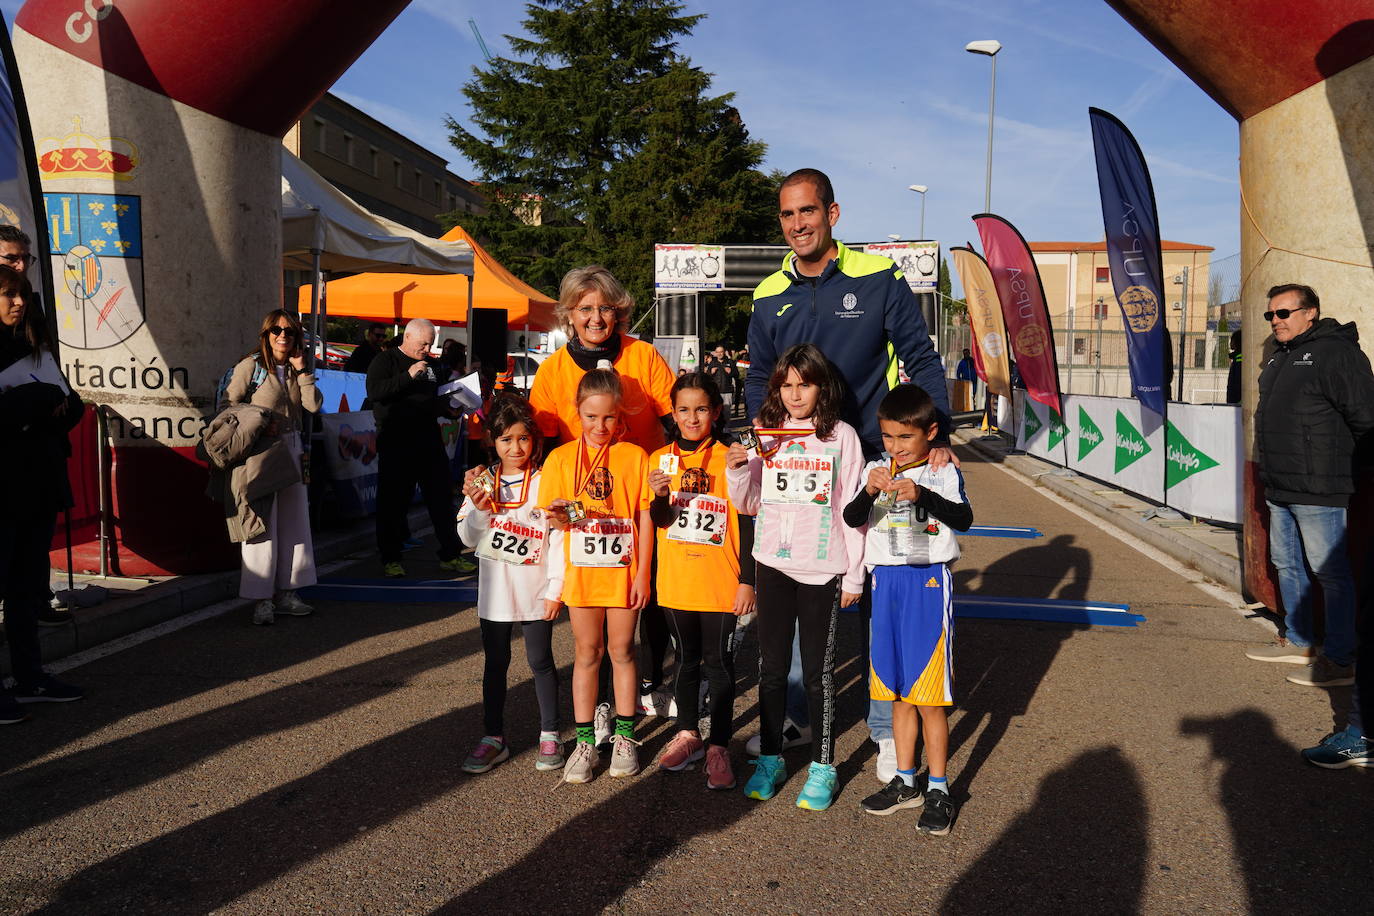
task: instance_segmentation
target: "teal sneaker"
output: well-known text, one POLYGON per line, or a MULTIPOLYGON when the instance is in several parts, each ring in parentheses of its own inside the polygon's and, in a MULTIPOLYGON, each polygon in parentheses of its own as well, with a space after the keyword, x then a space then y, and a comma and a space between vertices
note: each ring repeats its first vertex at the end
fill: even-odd
POLYGON ((784 762, 780 756, 763 755, 754 760, 755 770, 743 789, 747 797, 757 800, 768 800, 775 796, 778 790, 786 780, 787 775, 784 762))
POLYGON ((808 810, 819 811, 825 810, 832 804, 838 782, 837 772, 835 766, 812 762, 810 766, 807 779, 797 799, 797 807, 808 810))

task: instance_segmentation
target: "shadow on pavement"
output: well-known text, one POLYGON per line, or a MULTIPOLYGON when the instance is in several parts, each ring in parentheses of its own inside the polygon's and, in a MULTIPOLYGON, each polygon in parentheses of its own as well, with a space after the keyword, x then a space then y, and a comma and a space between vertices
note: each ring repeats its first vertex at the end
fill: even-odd
MULTIPOLYGON (((950 729, 951 760, 986 722, 973 747, 963 756, 953 788, 956 795, 968 795, 978 772, 1016 718, 1025 715, 1038 687, 1063 644, 1075 630, 1088 629, 1083 625, 1009 621, 963 620, 956 625, 956 700, 963 713, 950 729)), ((1074 545, 1074 536, 1066 534, 1004 556, 981 570, 978 590, 968 588, 980 571, 968 569, 955 571, 955 595, 965 594, 1085 600, 1092 575, 1091 553, 1074 545)))
POLYGON ((377 605, 375 614, 333 613, 325 607, 309 618, 280 620, 275 627, 254 627, 250 621, 251 609, 216 617, 113 656, 97 659, 61 677, 86 688, 87 698, 76 704, 46 704, 32 711, 33 721, 5 729, 5 742, 0 747, 0 772, 11 770, 128 717, 173 704, 232 682, 263 676, 310 661, 360 641, 422 625, 463 611, 451 605, 377 605))
POLYGON ((13 801, 0 810, 0 837, 9 836, 176 773, 240 743, 316 721, 381 697, 421 673, 459 660, 480 648, 480 636, 475 627, 464 632, 284 686, 233 704, 59 757, 8 776, 6 793, 13 801))
POLYGON ((1129 914, 1139 912, 1146 872, 1148 853, 1148 813, 1138 772, 1116 746, 1083 753, 1063 768, 1044 777, 1031 808, 1016 819, 986 852, 970 865, 948 892, 938 911, 945 914, 984 914, 989 912, 1129 914))
MULTIPOLYGON (((412 726, 331 760, 310 774, 271 789, 236 806, 164 834, 80 871, 62 885, 39 913, 148 912, 208 912, 227 905, 242 896, 446 794, 465 791, 474 781, 459 770, 462 755, 481 733, 481 698, 476 702, 412 726)), ((510 689, 507 706, 522 727, 535 728, 538 720, 529 712, 537 707, 531 678, 510 689)))
POLYGON ((1330 912, 1363 908, 1374 896, 1374 885, 1368 817, 1374 809, 1374 783, 1360 770, 1325 771, 1304 763, 1296 749, 1279 737, 1268 714, 1248 708, 1225 717, 1182 719, 1179 732, 1208 739, 1213 757, 1220 766, 1218 795, 1229 821, 1236 858, 1245 879, 1249 900, 1248 912, 1262 916, 1330 912))

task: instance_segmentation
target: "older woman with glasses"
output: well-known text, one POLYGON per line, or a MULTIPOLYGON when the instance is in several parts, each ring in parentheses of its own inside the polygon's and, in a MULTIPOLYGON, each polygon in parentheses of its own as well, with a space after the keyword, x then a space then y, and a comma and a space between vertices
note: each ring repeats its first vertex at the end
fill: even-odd
MULTIPOLYGON (((665 429, 672 411, 672 387, 677 377, 654 346, 626 334, 634 306, 633 298, 606 268, 594 265, 571 270, 563 277, 555 314, 568 337, 568 343, 539 365, 529 397, 547 447, 575 440, 581 432, 576 393, 583 375, 606 359, 621 377, 624 438, 651 454, 666 443, 665 429)), ((662 688, 664 658, 670 637, 662 609, 653 601, 640 614, 639 672, 642 712, 672 715, 671 693, 662 688)), ((608 729, 611 707, 603 702, 597 709, 598 733, 608 729)))
MULTIPOLYGON (((303 413, 318 413, 323 403, 312 372, 306 371, 302 343, 302 328, 297 316, 279 308, 268 313, 261 327, 259 346, 236 365, 226 392, 228 404, 250 404, 271 411, 274 417, 265 434, 280 437, 299 465, 302 453, 303 413)), ((263 534, 242 544, 241 597, 256 599, 253 622, 259 625, 272 625, 276 614, 307 616, 313 609, 298 597, 297 590, 317 582, 305 484, 302 480, 276 492, 263 534)))

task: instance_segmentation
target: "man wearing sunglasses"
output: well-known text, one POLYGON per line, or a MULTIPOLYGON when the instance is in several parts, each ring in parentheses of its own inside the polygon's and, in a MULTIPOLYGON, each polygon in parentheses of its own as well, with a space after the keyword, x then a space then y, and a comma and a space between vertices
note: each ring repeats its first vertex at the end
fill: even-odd
POLYGON ((364 333, 363 339, 349 356, 344 365, 344 371, 362 373, 367 372, 374 358, 381 353, 382 344, 386 338, 386 325, 379 323, 371 323, 364 333))
POLYGON ((1261 371, 1254 437, 1270 517, 1269 550, 1278 573, 1280 594, 1285 614, 1286 637, 1274 645, 1246 652, 1251 659, 1304 665, 1287 680, 1304 686, 1331 687, 1353 684, 1355 673, 1357 599, 1346 544, 1347 505, 1354 490, 1354 463, 1374 427, 1374 373, 1360 348, 1356 326, 1321 317, 1319 297, 1309 286, 1287 284, 1271 288, 1265 318, 1270 324, 1276 349, 1261 371), (1326 636, 1322 646, 1315 645, 1310 568, 1322 588, 1326 636))
POLYGON ((0 225, 0 262, 10 267, 20 274, 25 274, 35 260, 31 252, 31 241, 27 234, 14 225, 0 225))

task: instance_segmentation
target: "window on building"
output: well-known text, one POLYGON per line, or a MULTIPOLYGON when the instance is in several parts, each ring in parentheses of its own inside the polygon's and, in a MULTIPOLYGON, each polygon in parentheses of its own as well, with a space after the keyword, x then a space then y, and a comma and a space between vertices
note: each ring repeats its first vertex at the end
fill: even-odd
POLYGON ((401 162, 398 159, 394 161, 394 179, 396 188, 403 189, 403 171, 401 162))
POLYGON ((316 151, 320 153, 327 153, 327 139, 326 124, 322 119, 316 118, 314 121, 316 137, 316 151))
POLYGON ((424 187, 422 181, 422 173, 418 170, 414 170, 414 180, 413 193, 418 197, 423 199, 424 193, 424 187))
POLYGON ((1103 267, 1097 267, 1095 270, 1095 282, 1100 283, 1105 283, 1110 282, 1110 268, 1105 266, 1103 267))
POLYGON ((1084 356, 1087 352, 1087 339, 1083 337, 1075 336, 1073 340, 1073 352, 1074 356, 1084 356))
POLYGON ((351 166, 355 164, 354 155, 354 138, 346 132, 343 136, 343 153, 342 160, 351 166))
POLYGON ((378 177, 379 163, 379 154, 377 148, 370 146, 369 151, 368 171, 374 178, 378 177))

